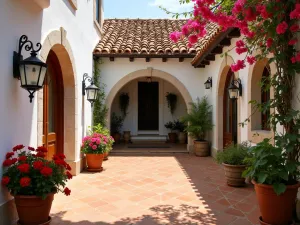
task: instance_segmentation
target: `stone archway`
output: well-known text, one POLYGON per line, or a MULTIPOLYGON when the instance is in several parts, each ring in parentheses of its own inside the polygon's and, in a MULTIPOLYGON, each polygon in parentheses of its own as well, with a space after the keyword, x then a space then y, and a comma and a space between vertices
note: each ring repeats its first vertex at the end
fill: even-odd
MULTIPOLYGON (((77 143, 78 115, 77 100, 76 76, 76 72, 74 67, 75 63, 71 47, 66 37, 66 31, 61 27, 60 30, 56 30, 51 32, 45 39, 42 46, 40 57, 46 62, 48 55, 51 50, 54 52, 58 59, 61 68, 63 80, 64 92, 64 151, 63 151, 69 164, 71 165, 72 169, 72 173, 75 175, 79 173, 81 168, 80 164, 79 153, 79 144, 77 143)), ((37 130, 38 136, 38 145, 42 145, 43 125, 43 90, 38 91, 38 126, 37 130)))
MULTIPOLYGON (((224 108, 223 104, 223 100, 225 88, 226 81, 227 75, 230 69, 230 65, 234 63, 234 59, 230 56, 226 56, 222 62, 220 68, 218 76, 217 88, 217 92, 216 97, 217 95, 216 102, 216 112, 223 112, 224 108)), ((223 113, 218 113, 216 117, 216 146, 217 150, 222 150, 223 148, 223 113)), ((240 97, 237 101, 237 121, 241 120, 240 119, 240 106, 239 108, 240 102, 240 97)), ((235 78, 239 77, 239 73, 234 73, 235 78)), ((238 126, 238 134, 240 134, 241 130, 240 126, 238 126)), ((240 141, 240 135, 238 135, 238 144, 240 141)), ((212 152, 213 157, 216 153, 217 152, 212 152)))
MULTIPOLYGON (((163 71, 150 68, 149 68, 147 69, 146 69, 135 71, 125 76, 116 83, 109 91, 109 93, 106 99, 106 104, 108 108, 107 119, 107 124, 110 124, 111 106, 115 97, 119 91, 124 86, 131 81, 140 78, 150 76, 156 77, 165 80, 169 82, 177 88, 181 94, 186 104, 188 112, 190 110, 190 106, 189 103, 192 102, 192 98, 186 87, 175 77, 168 73, 163 71)), ((190 152, 191 151, 193 143, 192 144, 192 140, 189 136, 188 140, 188 144, 187 148, 190 152)))

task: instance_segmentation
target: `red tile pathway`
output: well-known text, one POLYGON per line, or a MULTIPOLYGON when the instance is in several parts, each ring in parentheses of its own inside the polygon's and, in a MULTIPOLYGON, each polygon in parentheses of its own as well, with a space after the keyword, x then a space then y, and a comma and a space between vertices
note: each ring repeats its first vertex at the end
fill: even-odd
POLYGON ((81 225, 162 225, 166 224, 173 225, 249 225, 258 224, 259 213, 253 188, 250 184, 243 188, 233 188, 226 185, 223 169, 211 157, 201 158, 186 154, 175 154, 167 156, 111 156, 109 160, 103 163, 105 170, 100 173, 82 173, 71 180, 68 185, 72 191, 71 196, 67 197, 61 194, 57 195, 53 203, 52 211, 53 225, 66 225, 70 224, 81 225))

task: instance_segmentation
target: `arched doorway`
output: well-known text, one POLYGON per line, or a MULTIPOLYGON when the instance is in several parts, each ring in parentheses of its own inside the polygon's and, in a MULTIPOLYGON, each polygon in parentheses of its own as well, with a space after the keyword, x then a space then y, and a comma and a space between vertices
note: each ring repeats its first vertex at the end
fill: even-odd
POLYGON ((58 58, 52 49, 49 54, 46 62, 48 66, 47 73, 45 80, 43 91, 43 145, 48 149, 47 158, 51 159, 55 153, 63 153, 63 141, 64 125, 63 121, 64 115, 64 101, 63 103, 64 90, 62 73, 58 58))
POLYGON ((229 98, 228 88, 234 79, 234 74, 231 69, 229 69, 226 76, 226 80, 225 85, 223 99, 223 147, 225 147, 230 144, 233 143, 237 144, 237 99, 233 100, 229 98))

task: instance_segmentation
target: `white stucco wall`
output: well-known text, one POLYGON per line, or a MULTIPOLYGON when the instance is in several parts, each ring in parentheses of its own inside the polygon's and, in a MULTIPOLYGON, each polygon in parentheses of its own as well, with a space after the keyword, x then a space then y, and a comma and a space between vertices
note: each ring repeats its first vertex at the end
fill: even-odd
MULTIPOLYGON (((163 125, 170 121, 175 121, 173 120, 179 119, 186 114, 187 110, 187 106, 179 90, 173 85, 167 81, 159 78, 153 78, 152 81, 160 83, 159 84, 159 135, 167 135, 170 131, 163 125), (168 91, 177 95, 177 100, 176 109, 173 115, 170 113, 170 109, 168 107, 167 101, 165 96, 168 91)), ((127 130, 131 131, 131 135, 138 135, 138 90, 138 82, 146 82, 145 78, 140 78, 132 81, 125 85, 119 92, 115 98, 111 107, 111 112, 114 112, 121 116, 121 113, 119 107, 119 95, 123 92, 128 93, 130 98, 129 103, 128 110, 128 114, 125 118, 122 129, 121 130, 122 132, 127 130)))
MULTIPOLYGON (((92 74, 92 62, 93 64, 92 52, 100 37, 100 33, 95 28, 93 14, 93 0, 87 1, 77 1, 77 10, 73 9, 68 0, 50 0, 50 7, 43 10, 32 1, 14 0, 2 0, 0 3, 0 13, 1 17, 0 21, 1 35, 0 50, 0 64, 1 72, 0 93, 1 113, 0 122, 1 126, 0 131, 0 162, 2 163, 6 153, 16 144, 22 144, 37 147, 37 93, 32 104, 29 103, 28 92, 20 88, 20 82, 12 77, 12 65, 13 51, 17 51, 19 38, 23 34, 27 35, 34 44, 38 42, 43 43, 49 33, 62 27, 67 31, 66 37, 71 47, 75 61, 74 68, 76 78, 78 99, 76 104, 78 115, 78 127, 76 149, 76 159, 80 157, 79 147, 84 128, 90 124, 91 118, 91 111, 90 104, 84 100, 84 110, 82 110, 81 83, 83 73, 87 73, 92 74), (84 116, 81 115, 84 111, 84 116)), ((7 194, 2 191, 0 186, 0 207, 7 199, 7 194)), ((29 54, 23 50, 23 56, 28 58, 29 54)), ((0 175, 2 171, 2 167, 0 167, 0 175)))

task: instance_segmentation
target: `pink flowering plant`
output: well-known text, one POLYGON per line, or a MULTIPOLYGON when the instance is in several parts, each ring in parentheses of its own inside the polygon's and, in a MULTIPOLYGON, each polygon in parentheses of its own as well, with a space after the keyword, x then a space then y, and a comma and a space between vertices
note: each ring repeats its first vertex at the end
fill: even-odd
MULTIPOLYGON (((271 112, 268 123, 269 127, 274 133, 274 147, 270 144, 270 140, 265 140, 250 150, 253 156, 251 165, 245 174, 260 183, 272 185, 277 194, 283 193, 286 189, 286 185, 296 183, 299 176, 299 170, 298 170, 300 154, 300 136, 299 132, 300 124, 300 111, 292 104, 292 100, 296 97, 294 93, 296 84, 295 79, 300 71, 300 54, 299 50, 296 46, 299 41, 297 35, 300 29, 298 24, 300 17, 300 3, 296 0, 179 0, 181 4, 189 3, 193 3, 195 8, 190 12, 184 12, 183 15, 191 17, 186 24, 182 27, 181 31, 175 31, 170 34, 170 38, 175 42, 183 38, 188 38, 190 46, 194 45, 197 41, 205 36, 207 32, 206 29, 209 24, 213 23, 218 25, 220 30, 225 32, 231 29, 238 29, 242 35, 241 39, 236 42, 236 46, 230 51, 235 51, 240 57, 236 62, 231 65, 231 71, 236 72, 245 68, 247 64, 252 66, 255 62, 265 58, 269 58, 269 64, 275 65, 276 69, 268 80, 264 80, 262 86, 266 91, 271 89, 274 93, 274 97, 265 103, 259 103, 255 101, 251 101, 256 110, 263 112, 271 112), (278 132, 276 127, 281 126, 284 128, 284 132, 278 132), (261 151, 266 147, 269 151, 261 151)), ((249 116, 241 125, 244 125, 251 120, 249 116)), ((181 14, 175 13, 174 16, 177 17, 181 14)))
POLYGON ((114 144, 114 140, 111 136, 103 134, 95 133, 92 134, 87 136, 83 138, 82 142, 81 151, 86 154, 101 154, 109 152, 112 148, 113 142, 114 144))
POLYGON ((72 176, 70 172, 71 168, 65 161, 65 155, 61 154, 54 155, 52 160, 45 159, 48 150, 42 146, 36 149, 32 147, 25 148, 25 145, 17 145, 11 151, 7 153, 2 165, 3 167, 3 175, 0 183, 7 188, 12 195, 20 195, 39 196, 46 198, 49 193, 55 193, 59 191, 63 192, 66 195, 70 195, 71 190, 65 187, 68 180, 72 178, 72 176))

